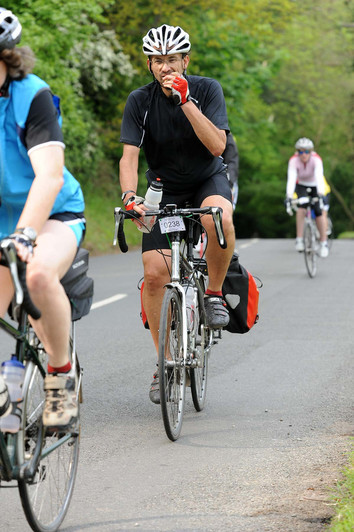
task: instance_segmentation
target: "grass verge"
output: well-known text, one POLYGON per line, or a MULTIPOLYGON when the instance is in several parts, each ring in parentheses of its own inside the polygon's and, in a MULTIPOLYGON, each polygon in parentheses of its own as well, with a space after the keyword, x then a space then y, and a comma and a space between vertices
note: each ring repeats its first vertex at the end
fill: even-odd
POLYGON ((349 467, 344 472, 344 480, 338 485, 335 497, 337 504, 336 515, 333 517, 330 528, 332 532, 354 532, 354 451, 351 456, 349 467))
MULTIPOLYGON (((113 246, 114 228, 114 208, 122 206, 118 185, 115 189, 107 190, 98 193, 97 191, 85 192, 85 216, 87 220, 87 230, 84 243, 84 247, 89 250, 92 255, 98 255, 117 252, 119 248, 113 246)), ((124 227, 127 243, 130 248, 135 247, 140 245, 142 233, 138 231, 132 222, 126 221, 124 227)))
POLYGON ((354 239, 354 231, 347 231, 338 235, 338 238, 341 239, 354 239))

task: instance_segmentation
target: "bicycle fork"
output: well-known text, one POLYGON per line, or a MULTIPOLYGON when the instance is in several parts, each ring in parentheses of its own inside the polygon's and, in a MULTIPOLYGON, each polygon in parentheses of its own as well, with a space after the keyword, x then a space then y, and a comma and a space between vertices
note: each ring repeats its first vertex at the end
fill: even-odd
POLYGON ((188 344, 187 337, 188 339, 187 324, 187 318, 186 299, 184 290, 181 284, 177 281, 172 281, 164 285, 168 288, 174 288, 179 294, 181 299, 182 313, 182 340, 183 358, 183 362, 186 367, 188 349, 188 344))

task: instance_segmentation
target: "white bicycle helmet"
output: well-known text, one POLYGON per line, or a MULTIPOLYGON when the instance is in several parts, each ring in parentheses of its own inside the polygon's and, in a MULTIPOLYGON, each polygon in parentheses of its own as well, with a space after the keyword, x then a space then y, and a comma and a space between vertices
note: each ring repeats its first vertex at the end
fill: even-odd
POLYGON ((314 149, 314 145, 312 141, 309 139, 305 137, 298 139, 295 145, 295 149, 298 150, 302 150, 300 149, 307 150, 312 150, 314 149))
POLYGON ((0 51, 7 49, 12 49, 21 40, 22 27, 17 17, 9 10, 0 6, 0 51))
POLYGON ((143 38, 143 51, 145 55, 169 55, 177 53, 189 53, 191 46, 189 39, 189 34, 184 31, 180 26, 173 27, 165 24, 157 28, 151 28, 143 38))

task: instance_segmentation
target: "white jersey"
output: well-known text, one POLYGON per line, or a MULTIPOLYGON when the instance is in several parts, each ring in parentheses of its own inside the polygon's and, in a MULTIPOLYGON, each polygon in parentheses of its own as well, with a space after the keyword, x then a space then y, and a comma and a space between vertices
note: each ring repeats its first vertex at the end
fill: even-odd
POLYGON ((288 164, 287 185, 286 193, 287 197, 292 197, 295 190, 296 184, 312 187, 316 187, 319 195, 325 195, 325 184, 323 174, 324 176, 322 158, 315 152, 311 152, 310 157, 307 163, 302 162, 298 153, 295 153, 290 159, 288 164))

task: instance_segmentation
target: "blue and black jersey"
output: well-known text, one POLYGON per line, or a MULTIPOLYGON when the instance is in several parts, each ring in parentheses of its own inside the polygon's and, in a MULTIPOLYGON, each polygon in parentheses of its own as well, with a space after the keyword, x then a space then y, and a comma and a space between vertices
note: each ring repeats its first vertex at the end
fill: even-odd
MULTIPOLYGON (((53 98, 48 85, 34 74, 30 74, 23 79, 10 81, 6 96, 0 96, 0 237, 10 234, 15 228, 26 201, 30 189, 35 176, 29 156, 32 150, 39 149, 43 146, 48 145, 58 144, 64 147, 63 139, 58 119, 58 111, 53 102, 53 98)), ((84 201, 80 184, 64 166, 64 184, 57 197, 52 209, 51 214, 67 212, 81 213, 84 209, 84 201)), ((44 196, 47 191, 43 190, 44 196)))

